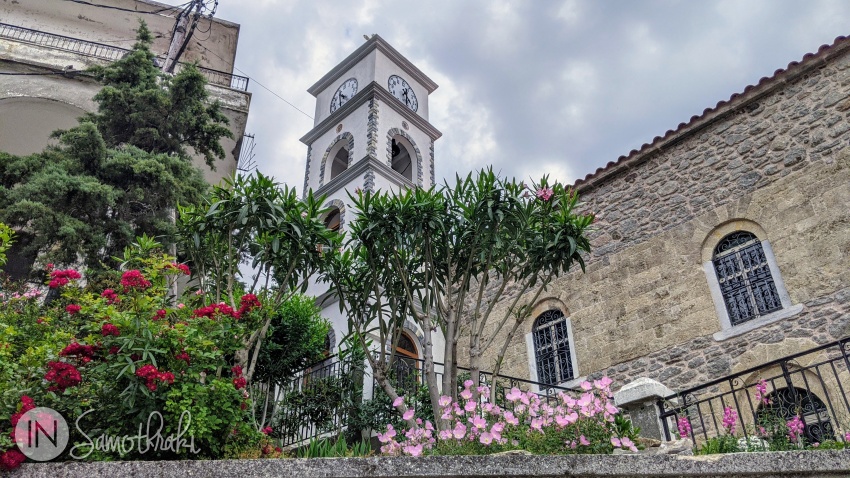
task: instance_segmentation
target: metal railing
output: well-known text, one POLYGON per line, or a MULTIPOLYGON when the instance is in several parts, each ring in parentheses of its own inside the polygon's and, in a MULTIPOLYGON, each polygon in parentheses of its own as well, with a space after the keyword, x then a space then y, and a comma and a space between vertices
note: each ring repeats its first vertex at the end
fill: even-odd
MULTIPOLYGON (((331 357, 299 373, 287 384, 274 390, 274 402, 276 435, 284 446, 304 444, 311 439, 340 433, 346 428, 350 414, 366 399, 385 400, 387 407, 374 407, 371 418, 374 423, 386 424, 392 419, 393 411, 386 396, 374 376, 371 380, 372 394, 364 393, 365 363, 353 364, 331 357)), ((398 395, 415 395, 424 385, 424 361, 405 357, 397 357, 392 366, 391 377, 398 395)), ((520 378, 499 375, 495 382, 497 402, 503 405, 507 403, 504 397, 507 390, 515 387, 527 390, 535 388, 542 399, 552 402, 559 399, 558 393, 573 391, 556 385, 548 385, 520 378)), ((482 385, 494 386, 492 374, 483 371, 479 378, 482 385)), ((438 381, 442 380, 444 366, 440 363, 435 363, 438 381)), ((466 368, 458 367, 461 377, 470 371, 466 368)))
POLYGON ((711 438, 731 433, 730 428, 747 443, 762 443, 776 432, 787 433, 787 422, 797 417, 803 424, 802 440, 808 444, 843 437, 850 429, 850 356, 847 351, 850 337, 795 354, 685 390, 660 400, 657 404, 665 436, 669 440, 682 417, 686 417, 691 430, 689 434, 694 443, 704 443, 711 438), (725 412, 730 407, 735 413, 725 412))
MULTIPOLYGON (((6 38, 27 43, 54 48, 96 58, 112 61, 118 60, 131 51, 124 48, 31 29, 4 23, 0 23, 0 38, 6 38)), ((212 84, 242 91, 247 91, 249 81, 247 77, 199 66, 197 66, 202 75, 212 84)), ((177 70, 182 67, 186 63, 179 63, 177 70)))

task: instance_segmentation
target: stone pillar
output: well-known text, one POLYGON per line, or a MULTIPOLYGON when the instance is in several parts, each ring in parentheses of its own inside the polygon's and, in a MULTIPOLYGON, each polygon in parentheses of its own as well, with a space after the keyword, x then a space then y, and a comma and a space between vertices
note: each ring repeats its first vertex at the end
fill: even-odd
POLYGON ((656 404, 658 399, 669 396, 675 393, 659 382, 645 377, 641 377, 627 384, 613 394, 616 406, 629 415, 634 425, 640 427, 642 437, 664 440, 663 427, 656 404))

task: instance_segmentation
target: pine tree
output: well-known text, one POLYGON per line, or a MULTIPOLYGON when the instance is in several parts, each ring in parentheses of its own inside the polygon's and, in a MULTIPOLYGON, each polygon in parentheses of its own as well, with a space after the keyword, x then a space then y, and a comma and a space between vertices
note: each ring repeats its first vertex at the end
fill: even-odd
POLYGON ((105 85, 94 98, 98 105, 98 112, 84 116, 77 127, 53 133, 59 144, 34 155, 19 157, 0 152, 0 220, 16 230, 17 244, 11 253, 33 258, 38 257, 40 262, 75 263, 82 259, 87 267, 95 271, 115 266, 114 259, 137 235, 144 233, 168 241, 174 229, 173 212, 178 204, 198 204, 207 187, 200 170, 192 164, 189 149, 203 156, 211 168, 216 158, 224 158, 224 152, 219 142, 222 137, 232 137, 218 103, 209 101, 203 76, 191 65, 172 77, 161 73, 154 63, 154 56, 150 50, 151 34, 142 22, 138 31, 138 41, 126 57, 107 66, 92 69, 91 73, 105 85))

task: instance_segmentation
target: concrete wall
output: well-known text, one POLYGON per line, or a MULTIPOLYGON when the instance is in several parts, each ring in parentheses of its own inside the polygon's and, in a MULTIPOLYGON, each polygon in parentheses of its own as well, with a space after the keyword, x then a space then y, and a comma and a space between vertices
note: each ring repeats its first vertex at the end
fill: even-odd
POLYGON ((508 455, 498 456, 451 456, 416 458, 409 457, 391 458, 293 459, 145 462, 122 462, 25 464, 14 472, 7 474, 12 478, 60 478, 82 476, 90 478, 111 478, 116 476, 153 477, 229 477, 240 478, 288 476, 308 478, 413 477, 481 478, 488 477, 534 478, 577 477, 643 477, 731 477, 744 476, 761 478, 780 477, 812 477, 831 478, 846 477, 850 464, 850 450, 838 451, 815 451, 744 453, 702 456, 656 455, 583 455, 549 456, 508 455))
MULTIPOLYGON (((129 49, 135 43, 135 33, 140 19, 146 22, 154 37, 152 49, 158 55, 167 53, 176 15, 181 11, 168 4, 145 0, 98 0, 97 4, 144 12, 154 12, 167 9, 157 14, 145 14, 58 0, 0 0, 0 22, 75 38, 129 49)), ((198 61, 201 66, 232 73, 240 26, 214 17, 210 31, 193 37, 181 60, 188 62, 198 61)), ((206 32, 210 25, 210 19, 202 19, 197 28, 206 32)))
MULTIPOLYGON (((848 141, 850 98, 850 56, 846 42, 830 49, 828 60, 809 61, 778 80, 722 107, 642 153, 625 165, 615 166, 578 186, 585 208, 602 216, 591 235, 593 247, 586 274, 575 272, 557 279, 541 300, 559 302, 571 320, 579 375, 597 377, 605 373, 615 379, 615 387, 641 376, 653 378, 676 390, 850 335, 850 202, 850 145, 848 141), (751 329, 723 330, 703 264, 722 233, 742 226, 752 229, 771 245, 792 306, 783 317, 751 329)), ((524 331, 513 340, 502 371, 508 375, 528 378, 532 360, 523 336, 531 331, 534 315, 524 322, 524 331)))

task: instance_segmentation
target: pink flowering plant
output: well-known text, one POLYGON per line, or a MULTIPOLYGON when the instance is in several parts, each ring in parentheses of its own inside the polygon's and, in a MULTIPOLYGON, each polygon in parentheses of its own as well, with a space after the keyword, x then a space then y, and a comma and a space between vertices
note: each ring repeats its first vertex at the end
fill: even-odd
POLYGON ((516 449, 526 450, 536 454, 587 453, 610 453, 616 448, 637 451, 635 431, 628 426, 623 427, 616 422, 620 412, 613 403, 610 390, 611 380, 606 377, 596 381, 581 383, 583 393, 577 398, 562 391, 551 403, 536 394, 512 388, 506 392, 501 406, 489 401, 490 391, 488 386, 473 387, 472 380, 465 381, 457 401, 448 396, 441 396, 438 403, 441 414, 438 419, 444 425, 439 431, 432 422, 416 418, 414 410, 407 408, 404 397, 398 397, 392 406, 404 409, 403 420, 414 420, 416 426, 406 429, 397 429, 391 424, 378 436, 382 454, 420 456, 426 454, 487 454, 516 449))

